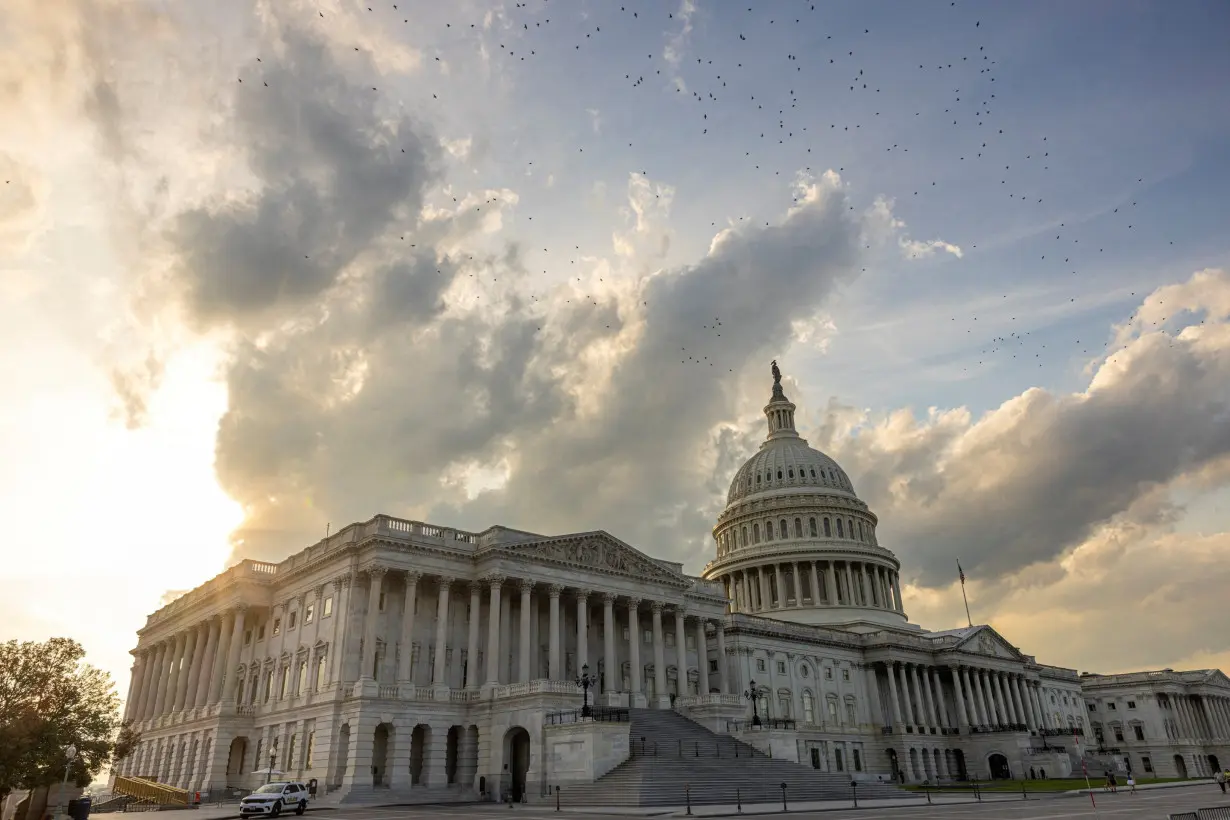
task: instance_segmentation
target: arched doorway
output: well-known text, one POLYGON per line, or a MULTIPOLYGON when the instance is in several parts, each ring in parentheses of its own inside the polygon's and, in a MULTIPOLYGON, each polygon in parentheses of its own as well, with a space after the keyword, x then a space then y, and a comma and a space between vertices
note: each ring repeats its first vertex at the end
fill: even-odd
POLYGON ((417 724, 412 732, 411 737, 411 745, 410 766, 411 786, 423 784, 423 771, 425 756, 425 751, 430 741, 431 728, 424 724, 417 724))
POLYGON ((226 769, 226 782, 228 787, 237 787, 242 786, 242 777, 246 772, 247 739, 245 735, 233 739, 230 744, 226 769))
POLYGON ((892 778, 896 783, 900 778, 900 765, 898 760, 896 751, 890 748, 886 750, 886 754, 889 760, 889 765, 892 778))
POLYGON ((350 746, 350 727, 348 723, 342 725, 339 730, 337 744, 337 756, 333 779, 331 785, 335 788, 341 786, 348 769, 350 746))
POLYGON ((374 787, 380 787, 389 785, 387 769, 387 761, 390 733, 390 725, 382 723, 375 728, 373 741, 372 762, 372 782, 374 787))
POLYGON ((968 772, 963 751, 959 749, 953 749, 952 752, 955 766, 955 770, 957 778, 963 781, 968 779, 968 772))
POLYGON ((1005 755, 998 753, 993 753, 988 758, 988 763, 991 779, 1011 779, 1011 774, 1008 761, 1005 755))
POLYGON ((525 796, 526 776, 529 767, 531 741, 528 731, 521 727, 514 727, 506 733, 504 740, 504 768, 502 772, 505 782, 501 785, 511 794, 513 802, 521 802, 525 796))
POLYGON ((1214 773, 1221 771, 1219 760, 1216 755, 1210 754, 1207 759, 1210 770, 1214 773))
POLYGON ((458 724, 449 728, 446 740, 445 781, 450 786, 457 782, 458 767, 460 748, 464 728, 458 724))
POLYGON ((1188 770, 1183 756, 1179 754, 1174 754, 1174 762, 1176 770, 1176 776, 1183 779, 1188 778, 1188 770))

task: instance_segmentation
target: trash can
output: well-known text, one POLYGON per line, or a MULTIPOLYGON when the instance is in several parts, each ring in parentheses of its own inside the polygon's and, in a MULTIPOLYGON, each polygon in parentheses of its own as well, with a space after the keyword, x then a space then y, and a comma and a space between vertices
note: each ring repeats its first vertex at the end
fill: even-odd
POLYGON ((92 801, 90 797, 86 796, 84 797, 70 800, 68 804, 67 811, 68 816, 75 820, 88 820, 92 801))

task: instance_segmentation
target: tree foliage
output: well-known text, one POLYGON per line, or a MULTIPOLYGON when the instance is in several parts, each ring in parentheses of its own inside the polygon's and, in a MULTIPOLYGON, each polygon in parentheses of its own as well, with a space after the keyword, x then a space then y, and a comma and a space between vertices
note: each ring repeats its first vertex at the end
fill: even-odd
POLYGON ((108 673, 83 663, 84 649, 78 642, 65 638, 53 638, 43 643, 10 641, 0 644, 0 797, 16 788, 34 788, 62 781, 65 775, 65 747, 76 746, 78 755, 68 768, 68 777, 79 786, 86 786, 105 765, 131 752, 137 737, 130 727, 120 722, 119 699, 108 673))

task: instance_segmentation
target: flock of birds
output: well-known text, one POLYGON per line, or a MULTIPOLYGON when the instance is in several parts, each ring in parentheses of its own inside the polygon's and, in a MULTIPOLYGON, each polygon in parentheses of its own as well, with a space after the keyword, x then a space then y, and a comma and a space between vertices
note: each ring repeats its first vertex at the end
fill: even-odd
MULTIPOLYGON (((959 164, 976 166, 974 177, 995 189, 1005 208, 1030 209, 1029 215, 1045 221, 1053 153, 1063 150, 1062 142, 1041 134, 1025 140, 1012 132, 1012 120, 1000 114, 1010 103, 997 83, 998 64, 976 5, 949 0, 936 6, 948 15, 963 44, 910 68, 911 77, 889 74, 874 49, 877 32, 872 26, 839 25, 801 53, 759 47, 785 30, 822 23, 825 10, 810 0, 742 6, 728 42, 682 43, 693 22, 657 0, 620 0, 615 24, 584 20, 580 31, 566 38, 554 16, 574 13, 570 6, 550 0, 516 2, 494 36, 481 19, 443 21, 439 41, 452 49, 488 37, 503 38, 493 56, 518 65, 550 57, 590 60, 601 45, 601 67, 634 94, 670 95, 685 99, 696 141, 711 140, 721 131, 724 162, 781 184, 801 170, 816 171, 867 161, 888 162, 911 151, 910 139, 922 128, 945 127, 943 141, 959 164), (902 99, 902 90, 931 89, 907 110, 886 101, 902 99), (682 32, 678 44, 663 46, 663 32, 682 32), (612 45, 624 50, 620 61, 609 58, 612 45)), ((950 317, 956 331, 966 330, 968 353, 980 347, 966 371, 1007 358, 1047 363, 1047 354, 1111 355, 1102 342, 1025 331, 982 337, 976 314, 950 317)), ((1034 267, 1072 277, 1106 249, 1101 243, 1061 223, 1034 267)), ((602 307, 601 292, 583 293, 585 262, 602 254, 574 247, 542 248, 545 275, 571 283, 577 303, 602 307)), ((719 317, 692 329, 692 342, 678 351, 682 365, 720 368, 739 352, 724 348, 719 317)), ((417 27, 405 2, 365 6, 375 25, 417 27)), ((1141 218, 1137 197, 1131 196, 1109 216, 1123 235, 1136 230, 1141 218)), ((897 193, 904 200, 923 199, 946 183, 938 177, 922 180, 897 193)), ((256 57, 237 80, 246 87, 268 88, 256 57)), ((540 293, 530 293, 527 308, 541 312, 548 301, 540 293)), ((555 158, 525 159, 535 171, 549 166, 555 158)), ((442 84, 423 100, 447 102, 442 84)), ((599 147, 578 137, 577 154, 599 147)), ((1134 178, 1140 198, 1148 191, 1144 177, 1134 178)), ((491 197, 473 206, 475 210, 499 203, 491 197)), ((635 151, 638 134, 620 141, 635 151)), ((648 175, 637 162, 628 166, 648 175)))

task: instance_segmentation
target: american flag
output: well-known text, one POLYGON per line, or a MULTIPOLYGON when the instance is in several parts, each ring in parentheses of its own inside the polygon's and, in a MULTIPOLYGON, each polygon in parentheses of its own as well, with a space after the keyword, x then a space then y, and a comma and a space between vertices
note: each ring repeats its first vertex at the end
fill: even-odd
POLYGON ((958 559, 957 563, 960 581, 963 586, 965 582, 965 576, 958 559))

